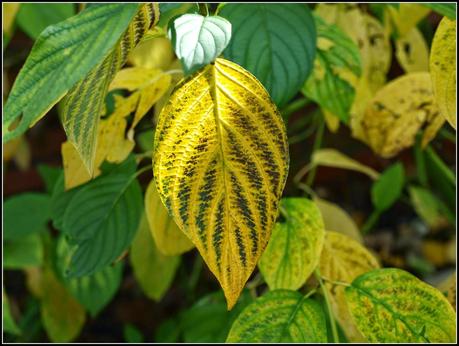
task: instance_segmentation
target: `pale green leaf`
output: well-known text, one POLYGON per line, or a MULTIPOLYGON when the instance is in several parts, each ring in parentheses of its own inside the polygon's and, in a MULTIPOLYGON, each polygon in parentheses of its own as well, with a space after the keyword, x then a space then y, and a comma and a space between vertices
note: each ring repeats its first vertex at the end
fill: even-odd
POLYGON ((456 339, 456 313, 448 301, 439 290, 423 282, 411 274, 399 269, 389 268, 371 271, 358 277, 345 291, 347 302, 354 320, 362 333, 372 342, 403 343, 415 342, 444 343, 450 342, 454 343, 456 339))
POLYGON ((371 190, 371 194, 372 202, 375 208, 380 211, 383 211, 387 209, 400 197, 405 181, 405 175, 403 165, 399 162, 394 164, 385 170, 378 179, 373 185, 371 190))
POLYGON ((281 200, 280 208, 285 213, 284 218, 287 219, 283 222, 278 222, 274 228, 269 242, 262 256, 258 265, 262 274, 271 290, 282 288, 296 290, 300 288, 306 281, 318 264, 323 244, 325 234, 323 221, 319 210, 313 202, 304 198, 286 198, 281 200))
MULTIPOLYGON (((440 200, 429 190, 421 187, 413 186, 408 187, 411 203, 413 204, 414 208, 417 213, 431 229, 435 230, 439 229, 448 225, 448 221, 445 214, 446 207, 441 200, 440 200)), ((453 222, 456 220, 452 220, 453 222)))
POLYGON ((281 342, 288 343, 297 342, 306 343, 323 343, 327 342, 327 336, 325 318, 321 305, 316 301, 306 298, 298 292, 287 290, 277 290, 268 292, 246 307, 233 324, 226 341, 233 343, 277 343, 281 342))
POLYGON ((2 309, 3 313, 2 318, 3 324, 2 324, 4 332, 12 334, 17 335, 21 333, 21 331, 17 325, 11 313, 11 310, 9 304, 8 298, 5 292, 4 288, 2 288, 2 309))

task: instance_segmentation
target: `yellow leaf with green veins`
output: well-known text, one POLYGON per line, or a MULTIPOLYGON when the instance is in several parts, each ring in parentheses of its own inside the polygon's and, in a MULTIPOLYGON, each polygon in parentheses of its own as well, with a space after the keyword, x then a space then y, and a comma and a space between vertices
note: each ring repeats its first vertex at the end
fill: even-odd
POLYGON ((366 107, 365 113, 359 122, 365 137, 365 141, 376 153, 385 158, 393 157, 402 150, 413 145, 417 133, 422 127, 426 127, 423 142, 424 146, 433 137, 443 122, 433 96, 431 79, 428 72, 417 72, 404 75, 395 79, 379 90, 366 107))
POLYGON ((63 100, 62 123, 67 135, 68 139, 76 148, 89 174, 93 175, 97 144, 97 137, 100 115, 102 114, 109 85, 116 73, 126 61, 128 54, 138 43, 142 37, 152 25, 155 25, 159 18, 159 9, 158 4, 149 3, 139 5, 139 10, 132 20, 123 36, 120 38, 115 46, 103 61, 92 69, 86 77, 75 85, 68 93, 63 100))
POLYGON ((278 205, 287 177, 289 160, 288 147, 285 125, 280 114, 264 88, 255 77, 238 65, 223 59, 217 59, 214 63, 206 66, 179 84, 160 114, 155 136, 154 161, 154 176, 161 199, 181 230, 191 239, 222 286, 230 309, 234 306, 247 280, 251 274, 268 241, 278 213, 278 205))
POLYGON ((193 248, 194 246, 187 236, 180 230, 174 221, 169 215, 167 210, 162 203, 156 187, 155 181, 152 179, 147 188, 145 195, 145 206, 146 214, 151 234, 159 251, 163 254, 167 256, 179 255, 193 248))
POLYGON ((442 292, 450 303, 452 307, 456 310, 456 285, 457 287, 456 280, 456 272, 453 272, 448 278, 443 281, 438 285, 438 289, 442 292))
POLYGON ((456 313, 448 301, 439 290, 425 283, 409 273, 399 269, 388 268, 375 270, 362 275, 355 279, 350 286, 345 289, 346 299, 353 318, 359 329, 367 338, 369 342, 407 343, 412 342, 447 343, 456 341, 456 313))
POLYGON ((429 49, 425 40, 421 32, 415 27, 404 36, 397 38, 395 42, 396 46, 396 58, 406 73, 429 71, 429 49))
MULTIPOLYGON (((349 284, 360 275, 369 271, 379 268, 378 260, 360 243, 343 234, 331 231, 327 231, 325 235, 325 241, 319 264, 320 275, 328 280, 349 283, 349 284)), ((350 341, 358 342, 365 340, 356 328, 351 318, 345 299, 344 287, 339 285, 334 285, 327 281, 325 284, 330 291, 332 308, 336 317, 350 341)))
POLYGON ((302 287, 318 264, 324 240, 324 224, 319 210, 312 201, 305 198, 286 198, 281 200, 281 207, 285 214, 285 221, 276 223, 267 247, 262 256, 258 265, 263 276, 268 285, 271 290, 283 288, 287 289, 296 290, 302 287))
POLYGON ((436 101, 440 109, 442 116, 449 122, 452 127, 456 129, 456 39, 456 20, 452 20, 444 16, 435 33, 431 48, 430 63, 430 69, 434 91, 436 101))

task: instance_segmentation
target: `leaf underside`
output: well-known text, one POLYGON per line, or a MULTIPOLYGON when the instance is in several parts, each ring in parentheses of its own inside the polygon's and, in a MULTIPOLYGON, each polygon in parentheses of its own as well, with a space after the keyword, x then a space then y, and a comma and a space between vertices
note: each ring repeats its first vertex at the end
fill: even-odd
POLYGON ((160 197, 177 224, 187 235, 197 247, 210 269, 218 279, 224 291, 230 308, 234 305, 244 285, 254 268, 269 239, 277 214, 278 203, 287 177, 289 158, 285 126, 280 115, 265 89, 252 75, 236 64, 222 59, 217 59, 214 64, 208 65, 178 85, 174 93, 160 115, 155 136, 154 163, 154 174, 160 197))

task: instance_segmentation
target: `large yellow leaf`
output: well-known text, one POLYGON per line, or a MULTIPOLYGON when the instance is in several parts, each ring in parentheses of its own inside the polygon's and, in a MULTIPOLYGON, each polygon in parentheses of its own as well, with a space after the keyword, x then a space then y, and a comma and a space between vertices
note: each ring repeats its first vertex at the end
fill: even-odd
POLYGON ((446 119, 452 127, 456 129, 456 43, 456 21, 448 18, 444 16, 435 34, 432 45, 430 59, 430 69, 436 101, 440 109, 441 113, 446 119))
POLYGON ((62 144, 61 151, 63 160, 65 183, 66 190, 89 181, 100 174, 100 166, 104 160, 115 163, 119 163, 123 161, 133 149, 135 145, 134 141, 125 138, 125 133, 127 125, 126 117, 135 110, 138 102, 138 94, 125 98, 119 96, 115 96, 115 109, 112 115, 105 119, 100 120, 98 132, 96 154, 94 162, 94 171, 93 176, 90 175, 85 165, 73 144, 67 141, 62 144))
POLYGON ((162 203, 157 190, 156 185, 154 180, 151 181, 147 188, 145 195, 145 206, 146 214, 151 234, 159 251, 163 254, 167 256, 179 255, 189 250, 195 246, 193 244, 189 239, 178 227, 174 221, 169 215, 167 210, 162 203))
MULTIPOLYGON (((164 37, 158 37, 142 41, 134 48, 128 57, 128 62, 137 67, 142 67, 150 69, 159 69, 166 70, 172 62, 174 58, 174 53, 171 42, 170 40, 164 37)), ((146 35, 148 35, 148 31, 146 35)))
POLYGON ((354 221, 348 213, 339 206, 333 203, 317 197, 314 197, 314 201, 316 205, 319 209, 322 215, 324 222, 325 229, 334 230, 339 233, 346 235, 355 240, 361 243, 363 242, 362 236, 357 226, 354 221))
POLYGON ((269 239, 278 211, 278 204, 287 178, 289 158, 285 125, 279 113, 263 86, 248 72, 238 65, 223 59, 218 59, 213 63, 206 66, 179 84, 160 115, 155 136, 154 163, 154 175, 161 199, 176 222, 197 247, 210 269, 218 279, 224 291, 229 309, 233 307, 253 270, 269 239))
POLYGON ((433 96, 432 85, 429 73, 425 72, 420 72, 404 75, 392 81, 379 90, 366 107, 365 113, 359 121, 367 144, 378 154, 386 158, 393 157, 402 150, 413 144, 417 133, 422 127, 426 127, 423 139, 423 145, 427 144, 434 136, 444 121, 440 115, 433 96))
MULTIPOLYGON (((326 232, 325 241, 320 260, 319 266, 320 274, 325 278, 329 280, 350 283, 358 276, 379 267, 378 261, 373 256, 365 247, 358 242, 342 234, 334 232, 326 232)), ((345 300, 344 287, 340 285, 334 285, 330 283, 325 284, 330 291, 332 308, 336 317, 350 341, 364 341, 363 337, 357 329, 353 322, 345 300)))
POLYGON ((429 50, 426 42, 421 32, 415 27, 405 35, 396 39, 396 56, 398 61, 405 72, 421 72, 429 70, 429 50))
POLYGON ((391 6, 386 6, 386 10, 388 11, 391 18, 399 36, 402 37, 409 33, 412 29, 416 27, 417 23, 423 19, 431 10, 427 7, 421 4, 407 3, 400 3, 398 8, 391 6))
POLYGON ((372 168, 368 166, 364 165, 357 161, 334 149, 325 148, 314 151, 312 158, 311 164, 318 166, 320 165, 325 166, 345 169, 357 171, 364 174, 368 175, 372 180, 377 180, 380 174, 372 168))
POLYGON ((117 73, 108 90, 117 89, 127 89, 136 92, 130 97, 134 97, 133 95, 138 94, 139 99, 135 115, 129 131, 129 138, 133 139, 133 129, 140 121, 150 109, 166 92, 169 88, 171 83, 171 78, 170 74, 165 73, 159 69, 152 69, 141 67, 132 67, 123 69, 117 73))

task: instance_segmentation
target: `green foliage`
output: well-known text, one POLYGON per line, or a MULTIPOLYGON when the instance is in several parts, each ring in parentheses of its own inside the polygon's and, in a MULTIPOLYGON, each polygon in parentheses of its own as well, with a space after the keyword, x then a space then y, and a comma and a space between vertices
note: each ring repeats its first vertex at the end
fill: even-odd
POLYGON ((242 342, 246 343, 267 342, 306 342, 313 343, 326 342, 327 338, 324 313, 320 304, 316 301, 307 298, 297 292, 288 290, 276 290, 267 293, 245 308, 234 323, 227 338, 227 342, 242 342))
POLYGON ((2 322, 3 320, 3 330, 7 333, 15 334, 19 334, 22 332, 21 331, 18 327, 11 313, 8 298, 5 293, 3 287, 2 289, 2 305, 3 317, 2 322))
POLYGON ((18 239, 40 230, 46 225, 50 218, 50 198, 46 194, 38 193, 25 193, 8 198, 4 203, 3 234, 4 239, 8 240, 13 239, 18 239))
POLYGON ((390 268, 375 270, 360 276, 352 282, 351 286, 346 288, 346 296, 351 313, 360 331, 372 342, 454 342, 456 330, 455 323, 455 313, 448 301, 441 292, 416 278, 403 270, 390 268))
POLYGON ((400 197, 405 181, 405 175, 402 163, 396 163, 385 170, 381 175, 377 181, 373 184, 371 192, 371 196, 373 204, 378 211, 383 211, 391 207, 394 202, 400 197))
POLYGON ((451 19, 456 19, 457 4, 453 3, 423 3, 423 5, 430 8, 441 15, 446 16, 451 19))
POLYGON ((45 5, 34 3, 22 3, 18 12, 16 20, 19 27, 33 39, 37 39, 44 29, 51 25, 58 23, 74 15, 75 15, 75 4, 55 3, 49 3, 45 5))
POLYGON ((238 63, 257 77, 267 89, 275 103, 279 106, 285 105, 301 88, 311 72, 316 52, 316 31, 313 18, 306 4, 234 4, 228 3, 222 9, 219 14, 230 21, 232 25, 232 39, 224 53, 225 58, 238 63))
POLYGON ((142 343, 144 342, 144 338, 141 332, 134 326, 130 324, 126 324, 123 329, 123 333, 125 341, 129 343, 142 343))
POLYGON ((40 233, 36 232, 12 239, 5 239, 3 249, 3 268, 8 269, 23 269, 29 267, 39 266, 43 263, 44 251, 40 233))
POLYGON ((186 74, 190 74, 202 67, 214 61, 224 50, 230 41, 231 37, 231 23, 224 18, 217 16, 203 16, 196 14, 185 14, 175 19, 169 30, 169 35, 176 54, 180 60, 186 74))

